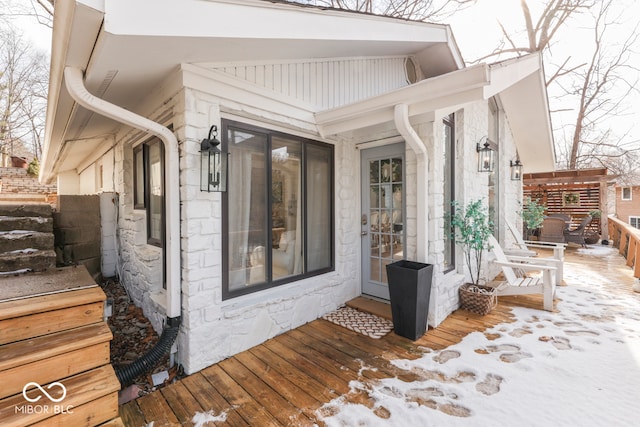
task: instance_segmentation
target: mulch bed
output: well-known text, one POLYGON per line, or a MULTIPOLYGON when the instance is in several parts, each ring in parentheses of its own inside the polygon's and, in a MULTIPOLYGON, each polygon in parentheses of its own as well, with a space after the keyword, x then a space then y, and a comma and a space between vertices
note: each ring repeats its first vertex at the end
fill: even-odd
MULTIPOLYGON (((115 368, 132 363, 152 348, 158 341, 159 337, 153 328, 150 322, 145 316, 141 308, 135 306, 123 286, 115 279, 104 279, 100 285, 109 299, 113 299, 113 312, 107 322, 113 334, 113 338, 110 345, 111 363, 115 368)), ((178 365, 169 368, 169 356, 167 355, 160 360, 159 364, 148 373, 140 376, 135 379, 132 387, 128 389, 127 394, 131 397, 127 400, 145 395, 174 382, 184 374, 178 365), (152 374, 159 373, 167 370, 168 378, 160 385, 153 386, 152 374)))

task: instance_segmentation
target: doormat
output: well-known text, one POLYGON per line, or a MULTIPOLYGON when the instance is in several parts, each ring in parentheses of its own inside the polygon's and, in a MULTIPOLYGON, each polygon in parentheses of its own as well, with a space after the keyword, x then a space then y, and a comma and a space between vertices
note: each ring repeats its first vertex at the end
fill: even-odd
POLYGON ((393 330, 393 323, 389 320, 345 306, 325 315, 322 318, 333 323, 374 339, 380 339, 388 333, 393 330))

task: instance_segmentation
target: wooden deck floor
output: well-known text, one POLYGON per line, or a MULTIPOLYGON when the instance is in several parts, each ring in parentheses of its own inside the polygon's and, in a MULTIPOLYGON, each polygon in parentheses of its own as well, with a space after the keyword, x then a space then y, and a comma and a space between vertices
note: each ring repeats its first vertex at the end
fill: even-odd
MULTIPOLYGON (((418 380, 417 375, 395 368, 389 361, 396 359, 415 359, 428 349, 439 350, 457 343, 468 334, 475 331, 482 331, 501 323, 514 321, 511 308, 518 305, 542 310, 542 296, 500 297, 498 306, 488 315, 480 316, 461 310, 454 312, 436 329, 431 329, 418 341, 414 342, 391 333, 378 340, 371 339, 321 319, 290 331, 153 393, 121 406, 120 415, 126 426, 140 427, 152 422, 154 427, 170 425, 193 425, 192 420, 195 413, 226 414, 226 421, 210 424, 263 426, 278 425, 322 425, 315 414, 323 405, 340 396, 346 401, 361 403, 373 407, 366 393, 352 392, 348 383, 353 380, 366 381, 396 376, 407 381, 418 380)), ((586 263, 570 249, 565 264, 568 270, 574 268, 606 270, 623 278, 614 282, 630 284, 613 287, 611 292, 630 292, 631 272, 624 264, 622 257, 603 259, 598 262, 586 263)))

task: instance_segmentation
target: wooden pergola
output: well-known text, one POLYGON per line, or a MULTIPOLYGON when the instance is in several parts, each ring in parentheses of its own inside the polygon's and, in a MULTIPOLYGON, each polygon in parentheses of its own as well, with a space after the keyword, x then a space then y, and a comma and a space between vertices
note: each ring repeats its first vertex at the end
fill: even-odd
POLYGON ((560 213, 568 215, 572 218, 572 226, 576 226, 583 217, 596 211, 600 211, 600 217, 594 217, 589 227, 589 231, 600 234, 602 240, 608 240, 608 194, 607 187, 614 184, 616 176, 608 175, 607 168, 563 170, 547 172, 523 174, 523 196, 528 196, 544 205, 548 214, 560 213))

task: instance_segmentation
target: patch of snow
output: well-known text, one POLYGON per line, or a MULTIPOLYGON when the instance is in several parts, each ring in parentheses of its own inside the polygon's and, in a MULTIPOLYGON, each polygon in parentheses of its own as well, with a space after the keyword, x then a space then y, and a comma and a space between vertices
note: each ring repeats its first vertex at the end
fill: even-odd
MULTIPOLYGON (((370 397, 369 404, 348 403, 342 397, 331 401, 317 411, 318 416, 326 426, 362 425, 371 426, 559 426, 636 426, 640 416, 640 296, 636 294, 611 294, 604 286, 611 281, 611 275, 604 271, 586 271, 565 263, 565 282, 570 285, 557 288, 556 313, 524 308, 513 308, 516 322, 500 324, 486 331, 469 334, 457 345, 425 354, 418 360, 395 360, 391 364, 419 376, 419 381, 406 382, 394 377, 371 382, 363 378, 349 383, 353 393, 364 393, 370 397)), ((593 246, 580 251, 586 255, 616 253, 613 248, 593 246)))
POLYGON ((39 251, 38 249, 32 248, 25 248, 27 249, 16 250, 8 252, 8 254, 29 254, 34 253, 39 251))
POLYGON ((0 237, 7 239, 18 239, 23 237, 27 235, 35 233, 33 231, 25 230, 12 230, 10 231, 0 231, 0 237))
POLYGON ((216 416, 212 410, 202 413, 197 411, 191 420, 195 427, 201 427, 210 422, 225 422, 227 418, 227 412, 225 411, 216 416))
POLYGON ((610 247, 610 246, 594 244, 595 245, 589 245, 585 248, 580 248, 576 251, 581 254, 588 255, 598 256, 618 254, 618 249, 610 247))
POLYGON ((30 272, 33 270, 26 268, 28 269, 22 269, 11 271, 4 272, 0 272, 0 276, 15 275, 23 274, 24 273, 30 272))

